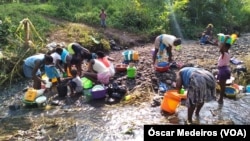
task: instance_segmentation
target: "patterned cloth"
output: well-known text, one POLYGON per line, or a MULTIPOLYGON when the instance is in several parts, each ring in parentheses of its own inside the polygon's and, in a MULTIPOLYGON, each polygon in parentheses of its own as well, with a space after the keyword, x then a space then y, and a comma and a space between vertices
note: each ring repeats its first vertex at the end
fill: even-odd
POLYGON ((212 73, 209 72, 209 71, 202 69, 198 69, 194 71, 193 71, 191 76, 188 88, 187 99, 186 105, 187 107, 194 106, 201 103, 207 102, 213 100, 215 100, 216 88, 216 80, 212 73))

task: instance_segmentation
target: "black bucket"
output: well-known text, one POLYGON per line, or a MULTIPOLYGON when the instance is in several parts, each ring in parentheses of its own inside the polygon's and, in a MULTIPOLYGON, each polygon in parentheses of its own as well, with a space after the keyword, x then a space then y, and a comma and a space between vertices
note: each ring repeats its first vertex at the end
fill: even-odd
POLYGON ((63 82, 57 85, 58 96, 60 97, 64 97, 67 96, 67 83, 63 82))

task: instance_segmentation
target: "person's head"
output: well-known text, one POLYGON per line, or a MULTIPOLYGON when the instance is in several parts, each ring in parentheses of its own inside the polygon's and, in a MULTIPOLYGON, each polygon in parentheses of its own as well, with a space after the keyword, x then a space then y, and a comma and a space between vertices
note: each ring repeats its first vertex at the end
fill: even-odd
POLYGON ((102 8, 101 11, 104 12, 104 8, 102 8))
POLYGON ((97 54, 98 58, 102 58, 105 57, 105 56, 104 52, 100 51, 99 51, 95 54, 97 54))
POLYGON ((213 28, 213 24, 209 23, 211 24, 208 24, 206 28, 208 29, 212 29, 213 28))
POLYGON ((53 57, 49 55, 46 54, 44 58, 45 62, 45 65, 48 65, 53 63, 53 57))
POLYGON ((220 46, 220 52, 228 52, 229 48, 230 50, 231 44, 227 43, 226 43, 221 43, 220 46))
POLYGON ((74 77, 76 77, 78 72, 77 71, 76 69, 72 69, 71 71, 71 75, 74 77))
POLYGON ((57 52, 60 56, 62 54, 63 50, 63 48, 59 47, 58 46, 55 50, 55 52, 57 52))
POLYGON ((174 47, 175 46, 181 45, 181 38, 176 38, 173 43, 174 47))

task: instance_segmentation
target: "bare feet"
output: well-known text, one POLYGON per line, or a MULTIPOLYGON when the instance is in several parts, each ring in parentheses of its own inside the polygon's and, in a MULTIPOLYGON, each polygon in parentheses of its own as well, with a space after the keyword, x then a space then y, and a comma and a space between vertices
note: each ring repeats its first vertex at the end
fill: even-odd
POLYGON ((186 120, 185 123, 185 125, 192 125, 192 122, 188 120, 186 120))

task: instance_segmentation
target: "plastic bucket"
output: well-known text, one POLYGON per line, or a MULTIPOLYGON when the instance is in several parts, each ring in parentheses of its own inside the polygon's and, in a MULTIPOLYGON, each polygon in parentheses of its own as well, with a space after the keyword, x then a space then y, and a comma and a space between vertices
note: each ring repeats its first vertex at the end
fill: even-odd
POLYGON ((86 100, 89 101, 92 99, 91 89, 84 89, 83 91, 83 95, 87 96, 86 97, 86 100))
POLYGON ((129 61, 133 60, 133 51, 131 50, 127 50, 122 53, 122 54, 124 58, 125 61, 129 61))
POLYGON ((25 94, 24 96, 24 100, 32 102, 35 101, 35 100, 37 96, 37 90, 33 88, 29 88, 25 94))
POLYGON ((246 92, 249 93, 250 93, 250 85, 247 85, 246 88, 246 92))
POLYGON ((134 61, 138 61, 139 59, 139 52, 137 51, 133 51, 133 59, 134 61))
POLYGON ((128 65, 127 70, 127 77, 130 78, 135 78, 136 74, 136 68, 134 67, 129 67, 128 65))
POLYGON ((67 77, 72 77, 71 73, 69 69, 69 66, 67 69, 67 77))
POLYGON ((176 109, 178 106, 181 100, 181 98, 178 93, 177 90, 168 90, 165 94, 163 100, 161 104, 161 108, 162 110, 167 112, 171 114, 175 113, 176 109))
POLYGON ((64 97, 67 96, 67 90, 68 92, 67 85, 66 83, 61 83, 57 85, 58 96, 60 97, 64 97))

